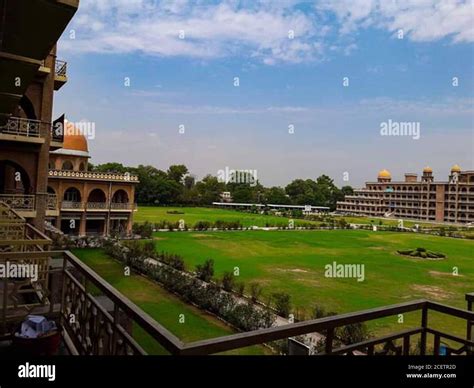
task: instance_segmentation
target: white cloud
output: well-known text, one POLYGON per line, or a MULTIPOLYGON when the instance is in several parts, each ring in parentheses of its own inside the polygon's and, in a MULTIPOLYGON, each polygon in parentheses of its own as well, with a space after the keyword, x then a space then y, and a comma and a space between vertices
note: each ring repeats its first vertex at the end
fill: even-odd
POLYGON ((150 55, 165 56, 186 56, 200 58, 225 57, 243 53, 269 64, 280 62, 296 62, 317 59, 323 49, 318 37, 325 32, 325 28, 318 31, 310 17, 291 7, 287 8, 291 3, 279 6, 265 6, 266 2, 258 2, 246 8, 239 7, 234 1, 224 1, 219 4, 207 2, 136 0, 106 0, 98 2, 90 0, 82 0, 78 16, 73 21, 72 28, 76 28, 76 40, 63 39, 62 43, 64 49, 82 52, 100 52, 119 53, 142 52, 150 55), (294 32, 294 40, 289 37, 290 29, 294 32), (184 32, 184 39, 180 39, 180 32, 184 32))
POLYGON ((322 60, 328 52, 348 54, 357 49, 354 34, 358 29, 369 28, 383 29, 395 33, 402 28, 406 37, 414 41, 433 41, 448 37, 453 43, 474 42, 474 21, 473 0, 464 1, 458 0, 316 0, 313 7, 308 7, 308 1, 298 0, 277 1, 261 0, 223 0, 219 2, 207 0, 82 0, 78 14, 73 20, 71 27, 76 30, 76 39, 70 40, 66 35, 62 42, 63 49, 79 52, 116 53, 143 53, 154 56, 183 56, 202 59, 220 58, 238 56, 253 58, 269 65, 280 63, 295 63, 322 60), (289 39, 290 30, 294 31, 295 39, 289 39), (181 31, 186 35, 184 39, 178 38, 181 31), (336 20, 328 17, 335 14, 336 20), (301 6, 305 2, 304 13, 301 6))
POLYGON ((347 34, 353 32, 359 28, 374 27, 386 29, 392 32, 402 29, 407 37, 414 41, 433 41, 447 37, 451 38, 454 43, 474 42, 474 10, 472 0, 395 0, 391 1, 383 0, 341 0, 337 1, 323 0, 317 4, 316 8, 323 12, 331 11, 335 14, 340 24, 340 33, 347 34))

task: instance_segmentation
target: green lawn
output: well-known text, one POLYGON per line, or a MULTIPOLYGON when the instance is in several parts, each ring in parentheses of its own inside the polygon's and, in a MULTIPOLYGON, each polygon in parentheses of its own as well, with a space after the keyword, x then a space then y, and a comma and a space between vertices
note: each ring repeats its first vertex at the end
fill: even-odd
MULTIPOLYGON (((317 304, 324 306, 327 310, 342 313, 424 298, 459 307, 465 308, 464 293, 474 291, 474 241, 408 233, 363 231, 359 230, 325 230, 321 231, 266 231, 155 233, 157 249, 182 255, 189 269, 209 258, 215 261, 216 276, 220 277, 224 271, 233 271, 236 266, 240 271, 239 281, 246 283, 257 281, 263 285, 266 295, 279 291, 290 294, 294 305, 299 311, 305 310, 308 316, 313 306, 317 304), (324 266, 335 261, 340 264, 365 264, 365 282, 358 282, 354 279, 326 278, 324 274, 324 266), (421 247, 446 254, 448 258, 438 261, 416 259, 400 256, 395 252, 399 249, 408 249, 421 247), (459 276, 452 276, 453 266, 458 268, 459 276)), ((378 321, 371 325, 371 329, 382 333, 396 328, 401 330, 419 322, 418 314, 408 314, 404 324, 397 323, 397 317, 378 321)), ((433 315, 429 319, 439 328, 447 328, 460 335, 465 335, 465 326, 461 321, 433 315)))
MULTIPOLYGON (((162 221, 177 222, 184 219, 186 225, 191 227, 198 221, 203 221, 214 222, 218 220, 230 222, 231 221, 239 221, 245 226, 257 226, 264 227, 267 223, 273 225, 275 224, 288 225, 289 218, 271 215, 254 214, 240 211, 215 208, 185 207, 165 207, 139 206, 138 211, 134 217, 134 222, 141 223, 147 221, 156 223, 162 221), (174 212, 176 211, 183 214, 171 214, 168 212, 174 212)), ((378 226, 380 219, 364 217, 342 217, 349 223, 366 224, 374 223, 378 226)), ((393 219, 382 219, 383 225, 397 225, 399 220, 393 219)), ((310 222, 316 224, 320 224, 320 222, 295 219, 295 225, 310 222)), ((404 220, 404 226, 409 227, 415 226, 416 222, 404 220)), ((433 224, 424 224, 418 221, 419 226, 433 227, 433 224)))
MULTIPOLYGON (((189 342, 232 334, 233 330, 218 319, 184 302, 155 283, 144 277, 136 274, 129 276, 124 276, 123 265, 109 257, 99 249, 77 249, 73 252, 84 262, 108 282, 184 342, 189 342), (184 313, 185 323, 179 323, 180 315, 184 313)), ((134 327, 133 332, 134 337, 144 348, 150 354, 167 354, 166 350, 162 347, 139 327, 134 327)), ((226 353, 230 354, 263 354, 268 352, 262 347, 252 347, 226 353)))
MULTIPOLYGON (((192 227, 197 221, 205 221, 214 222, 218 220, 229 222, 234 221, 239 221, 245 226, 256 226, 265 227, 266 223, 288 225, 289 218, 284 217, 247 213, 234 210, 229 210, 213 208, 185 207, 157 207, 139 206, 139 210, 134 217, 134 221, 138 223, 147 221, 152 222, 157 222, 165 220, 172 222, 177 222, 183 219, 188 227, 192 227), (178 211, 184 214, 169 214, 169 212, 178 211)), ((295 220, 296 225, 306 221, 295 220)))

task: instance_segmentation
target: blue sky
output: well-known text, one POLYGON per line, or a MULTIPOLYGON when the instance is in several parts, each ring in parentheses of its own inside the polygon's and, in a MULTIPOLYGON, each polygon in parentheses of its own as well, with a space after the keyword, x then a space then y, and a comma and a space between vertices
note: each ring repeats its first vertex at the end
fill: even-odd
POLYGON ((386 168, 401 179, 403 172, 418 172, 429 164, 438 179, 446 179, 451 164, 458 163, 464 169, 473 169, 474 131, 474 11, 472 2, 423 0, 394 2, 372 0, 340 1, 234 1, 82 0, 79 10, 59 44, 58 57, 68 60, 69 82, 56 94, 55 115, 65 112, 70 121, 95 122, 97 136, 89 141, 94 163, 119 161, 129 165, 151 164, 163 169, 174 163, 183 163, 199 177, 225 168, 257 170, 259 179, 266 185, 283 185, 295 178, 315 178, 325 172, 339 184, 362 185, 364 181, 374 179, 379 169, 386 168), (380 136, 380 124, 389 120, 420 123, 420 139, 408 136, 380 136), (343 77, 349 77, 349 86, 343 86, 343 77), (349 172, 349 181, 343 182, 344 172, 349 172), (185 133, 179 134, 179 125, 184 125, 185 133), (235 77, 239 77, 239 87, 234 86, 235 77), (453 76, 460 81, 453 87, 453 76))

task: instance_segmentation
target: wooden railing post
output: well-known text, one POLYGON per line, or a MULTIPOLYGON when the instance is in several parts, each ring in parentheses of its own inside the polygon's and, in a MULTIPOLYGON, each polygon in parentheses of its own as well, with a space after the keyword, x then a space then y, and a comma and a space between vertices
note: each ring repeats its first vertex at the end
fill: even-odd
POLYGON ((325 353, 327 354, 331 354, 332 352, 334 336, 334 327, 332 327, 327 330, 327 331, 325 343, 325 353))
MULTIPOLYGON (((466 294, 467 306, 467 310, 469 311, 473 311, 474 298, 474 294, 466 294)), ((467 321, 467 329, 466 338, 467 340, 471 340, 472 338, 472 329, 474 325, 474 321, 468 320, 467 321)))
POLYGON ((120 313, 120 309, 118 305, 114 302, 113 322, 113 326, 112 345, 112 355, 116 355, 117 353, 117 347, 118 329, 120 313))
POLYGON ((434 354, 435 356, 439 355, 440 345, 440 336, 436 334, 434 336, 434 354))
POLYGON ((421 326, 423 330, 421 333, 420 354, 425 356, 426 352, 427 333, 426 328, 427 330, 428 320, 428 308, 425 303, 422 309, 422 317, 421 326))
POLYGON ((410 335, 405 335, 403 339, 403 355, 409 355, 410 351, 410 335))

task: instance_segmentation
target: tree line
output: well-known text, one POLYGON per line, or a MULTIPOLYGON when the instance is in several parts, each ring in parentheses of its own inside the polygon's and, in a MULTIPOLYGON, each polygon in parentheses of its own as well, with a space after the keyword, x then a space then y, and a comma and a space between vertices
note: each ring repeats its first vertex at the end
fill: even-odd
POLYGON ((126 167, 119 163, 106 163, 98 165, 89 165, 89 170, 100 172, 130 173, 138 176, 140 182, 136 189, 136 202, 145 205, 177 205, 206 206, 219 201, 221 192, 230 192, 233 202, 250 203, 326 206, 334 211, 337 201, 343 200, 344 196, 353 193, 352 186, 337 187, 329 176, 323 174, 316 179, 295 179, 284 187, 275 186, 271 187, 265 187, 257 180, 253 180, 251 176, 246 180, 241 177, 237 180, 229 178, 227 183, 217 177, 209 174, 198 182, 185 165, 172 165, 165 171, 161 170, 149 165, 140 165, 136 167, 126 167))

